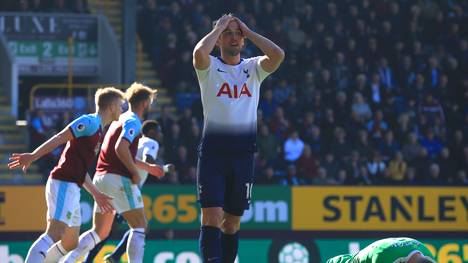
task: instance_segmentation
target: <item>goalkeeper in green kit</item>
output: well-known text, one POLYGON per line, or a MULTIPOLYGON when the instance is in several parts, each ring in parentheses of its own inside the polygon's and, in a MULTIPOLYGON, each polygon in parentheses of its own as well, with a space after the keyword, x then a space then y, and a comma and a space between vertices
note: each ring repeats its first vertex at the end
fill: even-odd
POLYGON ((328 260, 327 263, 434 263, 436 262, 432 254, 424 244, 414 239, 401 237, 403 238, 388 238, 377 241, 371 244, 354 255, 348 254, 337 256, 328 260))

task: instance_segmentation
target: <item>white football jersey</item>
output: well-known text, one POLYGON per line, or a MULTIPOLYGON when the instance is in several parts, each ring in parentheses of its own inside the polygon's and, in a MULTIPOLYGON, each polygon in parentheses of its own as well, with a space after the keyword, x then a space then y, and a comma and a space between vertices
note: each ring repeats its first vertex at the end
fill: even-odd
MULTIPOLYGON (((156 160, 158 154, 159 146, 158 142, 150 138, 146 137, 141 137, 138 144, 138 148, 136 156, 136 159, 143 160, 144 160, 144 156, 149 155, 154 159, 156 160)), ((139 175, 141 180, 140 179, 139 187, 141 188, 146 180, 148 173, 147 171, 138 168, 139 175)))
POLYGON ((240 63, 236 65, 230 65, 226 64, 219 58, 210 56, 210 66, 205 70, 196 70, 197 75, 201 92, 201 98, 203 107, 204 121, 203 136, 201 146, 202 151, 210 149, 237 150, 252 150, 255 146, 257 123, 257 110, 260 94, 260 86, 262 82, 269 74, 260 65, 260 57, 242 59, 240 63))

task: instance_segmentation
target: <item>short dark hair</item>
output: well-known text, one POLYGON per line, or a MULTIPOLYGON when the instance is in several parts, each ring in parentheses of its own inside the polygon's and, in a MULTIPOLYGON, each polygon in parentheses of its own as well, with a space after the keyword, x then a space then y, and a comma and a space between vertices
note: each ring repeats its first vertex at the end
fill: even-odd
POLYGON ((142 133, 144 136, 148 136, 148 133, 152 130, 156 131, 156 132, 160 130, 160 126, 158 122, 154 120, 147 120, 143 122, 142 127, 142 133))

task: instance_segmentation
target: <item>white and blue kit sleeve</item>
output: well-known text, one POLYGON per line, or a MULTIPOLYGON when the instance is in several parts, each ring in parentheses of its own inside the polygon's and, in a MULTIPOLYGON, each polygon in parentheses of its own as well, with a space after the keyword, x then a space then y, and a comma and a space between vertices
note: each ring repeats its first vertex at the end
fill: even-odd
POLYGON ((210 65, 207 69, 201 70, 195 68, 196 74, 199 82, 201 82, 205 81, 209 74, 211 68, 214 67, 215 61, 216 63, 216 58, 210 55, 209 57, 210 59, 210 65))
POLYGON ((69 128, 75 138, 90 136, 96 133, 98 130, 100 126, 100 122, 98 118, 96 118, 91 115, 82 115, 73 121, 69 124, 69 128))
POLYGON ((141 129, 141 123, 137 120, 132 118, 127 120, 126 120, 123 125, 121 135, 120 133, 120 137, 125 139, 131 143, 136 139, 139 134, 141 129))
POLYGON ((151 140, 149 140, 144 143, 143 154, 141 155, 145 156, 148 155, 155 159, 157 158, 158 151, 159 149, 159 145, 157 141, 151 140))
POLYGON ((262 68, 261 63, 262 56, 258 56, 254 58, 255 63, 256 73, 258 80, 261 82, 269 75, 272 73, 266 71, 262 68))

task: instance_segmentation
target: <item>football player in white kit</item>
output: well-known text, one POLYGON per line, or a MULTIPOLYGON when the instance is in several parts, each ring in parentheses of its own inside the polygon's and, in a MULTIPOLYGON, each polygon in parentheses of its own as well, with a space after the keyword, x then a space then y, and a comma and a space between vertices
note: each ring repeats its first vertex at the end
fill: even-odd
POLYGON ((198 78, 203 106, 204 120, 203 134, 199 149, 197 176, 198 186, 198 199, 202 209, 202 218, 199 243, 201 256, 205 262, 234 262, 238 248, 238 233, 240 226, 240 220, 244 210, 248 209, 252 192, 254 164, 254 154, 256 147, 257 111, 260 93, 260 85, 267 76, 276 70, 284 59, 284 51, 270 40, 249 29, 243 22, 233 15, 229 14, 223 16, 215 22, 213 30, 198 42, 193 52, 193 64, 198 78), (242 59, 240 53, 245 43, 245 39, 249 40, 261 50, 264 55, 250 58, 242 59), (219 46, 221 57, 215 57, 210 55, 215 46, 219 46))

